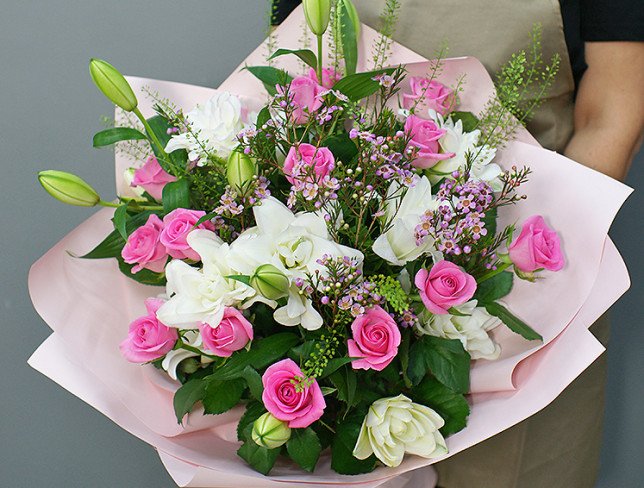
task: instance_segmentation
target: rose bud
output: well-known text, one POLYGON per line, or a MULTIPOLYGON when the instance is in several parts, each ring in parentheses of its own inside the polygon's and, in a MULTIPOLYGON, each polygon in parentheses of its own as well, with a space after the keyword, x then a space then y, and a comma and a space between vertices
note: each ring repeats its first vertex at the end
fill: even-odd
POLYGON ((287 442, 291 436, 291 431, 287 422, 283 422, 267 412, 254 422, 251 436, 254 442, 258 445, 269 449, 273 449, 281 446, 287 442))
POLYGON ((91 58, 89 68, 91 77, 95 84, 99 89, 110 101, 124 110, 130 112, 134 111, 137 107, 138 103, 137 99, 132 89, 129 84, 120 72, 110 64, 103 60, 91 58))
POLYGON ((331 4, 330 0, 302 0, 306 20, 311 31, 317 36, 322 36, 327 29, 329 23, 331 10, 331 4))
POLYGON ((77 206, 91 207, 95 206, 101 201, 100 197, 92 187, 79 177, 66 172, 53 170, 41 171, 38 175, 38 180, 43 187, 51 196, 60 201, 67 204, 77 206))
POLYGON ((271 264, 263 264, 258 267, 251 278, 250 283, 252 287, 265 297, 271 300, 275 300, 287 296, 290 284, 289 279, 277 268, 271 264))
POLYGON ((257 167, 256 163, 252 158, 240 151, 232 151, 228 159, 226 174, 229 185, 235 190, 242 193, 247 189, 249 184, 257 174, 257 167))

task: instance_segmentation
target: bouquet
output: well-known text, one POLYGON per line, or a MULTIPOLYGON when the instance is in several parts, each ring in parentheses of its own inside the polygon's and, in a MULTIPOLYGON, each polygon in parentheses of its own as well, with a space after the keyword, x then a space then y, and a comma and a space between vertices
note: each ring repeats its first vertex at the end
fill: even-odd
MULTIPOLYGON (((136 418, 148 407, 173 412, 177 426, 168 426, 168 414, 143 423, 166 439, 196 432, 201 438, 179 442, 185 448, 206 449, 221 419, 234 424, 231 450, 262 475, 276 474, 286 457, 294 463, 289 479, 335 471, 340 475, 365 474, 385 465, 394 474, 437 460, 507 427, 521 418, 451 448, 451 440, 471 430, 467 419, 480 426, 486 415, 474 399, 517 388, 516 366, 530 355, 532 370, 541 360, 538 353, 576 319, 585 328, 618 297, 597 289, 600 310, 583 311, 604 258, 620 283, 611 294, 623 292, 619 258, 605 242, 609 222, 628 192, 587 169, 541 164, 548 153, 538 148, 522 126, 539 104, 539 96, 526 103, 526 93, 546 92, 559 63, 517 53, 500 73, 498 91, 482 98, 457 71, 466 64, 439 56, 433 62, 391 63, 403 48, 361 26, 350 0, 340 0, 325 8, 325 2, 306 2, 280 30, 292 33, 305 17, 308 42, 272 50, 264 63, 255 63, 258 52, 226 83, 231 89, 198 94, 199 104, 181 98, 190 89, 124 77, 108 62, 92 59, 89 70, 96 85, 117 107, 116 125, 94 135, 95 147, 117 145, 117 177, 123 182, 118 200, 106 202, 80 178, 60 171, 43 171, 38 178, 50 195, 72 205, 109 207, 111 229, 78 260, 88 276, 109 273, 125 290, 111 307, 145 311, 125 322, 118 317, 121 379, 114 369, 111 380, 136 418), (577 234, 578 218, 560 208, 560 199, 577 191, 553 182, 559 173, 604 185, 596 222, 577 234), (155 392, 150 398, 125 378, 138 373, 155 392), (366 69, 362 43, 372 38, 372 65, 366 69), (559 198, 543 201, 544 189, 559 198), (559 293, 561 303, 547 301, 559 293), (585 251, 586 262, 575 258, 585 251)), ((94 373, 114 364, 115 343, 95 344, 94 373)), ((599 353, 595 345, 576 340, 581 365, 569 368, 568 383, 599 353)), ((216 469, 201 459, 158 444, 168 465, 185 462, 216 469)), ((546 405, 533 400, 522 418, 546 405)), ((103 292, 95 280, 90 286, 98 296, 103 292)), ((75 340, 86 349, 90 335, 75 340)), ((489 82, 473 70, 482 88, 489 82)))

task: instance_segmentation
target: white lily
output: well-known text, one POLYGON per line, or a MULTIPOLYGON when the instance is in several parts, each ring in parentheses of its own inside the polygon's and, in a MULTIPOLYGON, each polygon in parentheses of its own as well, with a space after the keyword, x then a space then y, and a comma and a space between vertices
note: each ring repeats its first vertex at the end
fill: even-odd
POLYGON ((201 257, 203 268, 199 270, 179 260, 173 260, 166 266, 167 293, 170 298, 157 312, 158 319, 168 326, 180 328, 197 328, 200 323, 206 323, 215 328, 222 318, 225 307, 230 306, 245 308, 256 301, 261 299, 253 288, 237 280, 226 277, 237 274, 237 270, 231 267, 230 247, 212 232, 205 230, 195 230, 188 235, 187 242, 201 257))
MULTIPOLYGON (((193 357, 198 357, 200 355, 192 351, 182 348, 175 349, 167 353, 161 364, 162 367, 173 380, 178 380, 177 369, 180 363, 184 360, 193 357)), ((203 351, 202 345, 203 341, 200 332, 196 330, 186 331, 182 339, 184 343, 197 349, 203 351)), ((201 363, 206 364, 211 363, 212 359, 201 355, 201 363)))
POLYGON ((379 256, 394 265, 401 266, 420 257, 424 254, 435 254, 434 241, 430 236, 426 237, 421 245, 417 245, 415 234, 415 228, 420 223, 422 215, 428 210, 433 211, 439 206, 440 202, 432 197, 430 182, 426 176, 415 179, 415 184, 404 192, 401 184, 397 181, 392 182, 388 190, 388 196, 385 206, 385 215, 381 218, 388 226, 387 231, 378 237, 372 247, 374 252, 379 256))

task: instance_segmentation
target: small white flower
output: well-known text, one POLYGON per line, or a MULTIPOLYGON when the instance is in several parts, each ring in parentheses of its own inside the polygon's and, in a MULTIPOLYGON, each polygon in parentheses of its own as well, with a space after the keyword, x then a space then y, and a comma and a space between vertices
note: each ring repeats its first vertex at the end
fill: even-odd
POLYGON ((353 453, 357 459, 365 459, 373 454, 385 465, 391 467, 398 467, 403 459, 405 452, 427 458, 435 458, 443 455, 448 452, 444 439, 439 430, 444 424, 444 420, 432 409, 423 405, 414 403, 403 394, 396 397, 383 398, 375 402, 370 406, 369 411, 363 422, 353 453))
POLYGON ((416 328, 421 333, 443 338, 460 340, 464 348, 469 352, 472 359, 481 359, 494 360, 499 357, 502 348, 489 337, 488 332, 502 323, 500 319, 491 315, 483 307, 477 307, 477 300, 472 300, 454 308, 465 316, 459 316, 448 314, 439 315, 427 314, 422 314, 416 328))
POLYGON ((172 136, 165 149, 169 153, 179 149, 187 149, 190 161, 195 161, 205 156, 205 152, 216 153, 223 158, 227 157, 238 144, 237 136, 244 126, 242 119, 242 106, 239 98, 227 92, 218 92, 202 105, 198 105, 191 111, 186 114, 186 120, 190 127, 191 131, 172 136))
POLYGON ((405 191, 400 183, 394 180, 388 190, 388 197, 385 206, 385 214, 381 219, 384 225, 388 225, 387 231, 376 239, 373 245, 373 251, 379 256, 394 265, 401 266, 420 257, 421 255, 435 252, 434 241, 430 236, 426 237, 420 246, 416 243, 415 228, 419 223, 423 214, 428 210, 434 211, 439 206, 439 201, 433 198, 431 192, 431 185, 427 177, 416 178, 415 185, 405 191))

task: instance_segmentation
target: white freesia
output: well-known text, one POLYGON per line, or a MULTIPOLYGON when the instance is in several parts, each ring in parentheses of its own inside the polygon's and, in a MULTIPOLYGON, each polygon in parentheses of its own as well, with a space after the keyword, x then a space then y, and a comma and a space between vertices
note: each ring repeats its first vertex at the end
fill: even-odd
POLYGON ((400 465, 406 452, 426 458, 435 458, 446 454, 448 450, 444 439, 439 430, 444 424, 444 420, 435 411, 428 407, 420 404, 414 403, 404 395, 379 399, 370 406, 369 411, 363 422, 353 453, 357 459, 365 459, 374 454, 384 464, 390 467, 396 467, 400 465))
POLYGON ((440 180, 443 176, 448 175, 462 167, 466 164, 468 152, 471 156, 475 156, 470 172, 471 178, 486 181, 496 190, 500 189, 501 183, 499 177, 502 172, 500 166, 492 162, 496 154, 496 150, 486 145, 479 144, 481 131, 477 129, 471 132, 464 132, 461 119, 455 122, 451 117, 444 119, 442 115, 430 109, 429 114, 439 127, 447 132, 439 141, 443 152, 452 152, 456 155, 449 159, 441 160, 431 168, 430 178, 433 184, 440 180))
POLYGON ((185 118, 191 130, 174 136, 170 139, 165 149, 168 154, 179 149, 187 149, 189 160, 194 161, 205 156, 205 152, 215 153, 225 159, 238 144, 237 136, 244 126, 242 119, 242 106, 238 97, 227 92, 218 92, 202 105, 198 105, 191 111, 186 114, 185 118))
POLYGON ((477 300, 472 300, 454 308, 465 316, 459 316, 448 314, 432 315, 434 314, 422 315, 416 326, 418 331, 425 334, 443 338, 460 340, 463 345, 464 349, 468 351, 472 359, 481 359, 494 360, 499 357, 501 350, 500 346, 491 339, 488 332, 502 323, 500 319, 491 315, 483 307, 477 307, 477 300))
POLYGON ((167 289, 168 301, 159 308, 157 316, 161 322, 170 327, 185 328, 197 328, 200 323, 206 323, 215 328, 221 321, 225 307, 230 306, 245 308, 261 298, 253 288, 237 280, 226 277, 237 274, 237 270, 231 266, 230 247, 211 231, 198 229, 188 235, 187 242, 201 257, 203 269, 197 269, 180 260, 173 260, 166 266, 167 289))
POLYGON ((427 253, 435 254, 434 240, 429 236, 425 238, 421 245, 417 245, 415 234, 415 228, 420 223, 422 215, 428 210, 435 211, 440 202, 432 197, 430 180, 424 176, 415 180, 415 185, 405 191, 396 179, 390 186, 382 220, 388 227, 386 232, 379 236, 373 244, 373 251, 379 256, 394 265, 401 266, 410 261, 414 260, 427 253))
MULTIPOLYGON (((355 258, 361 264, 364 255, 359 251, 336 243, 330 238, 326 223, 321 213, 303 213, 294 215, 282 202, 272 197, 263 200, 262 204, 253 208, 255 219, 257 226, 247 230, 232 243, 230 258, 243 274, 252 274, 257 267, 263 264, 272 264, 286 275, 291 281, 297 278, 305 278, 307 274, 324 273, 325 268, 317 262, 323 256, 355 258)), ((275 320, 284 325, 301 325, 311 331, 322 326, 322 319, 307 298, 302 297, 293 286, 290 291, 287 305, 275 311, 275 320)))
MULTIPOLYGON (((192 351, 180 347, 179 349, 175 349, 167 353, 161 364, 162 367, 172 379, 177 380, 177 368, 182 361, 189 358, 200 356, 200 355, 192 351)), ((203 341, 200 332, 193 329, 185 332, 181 340, 186 344, 203 352, 203 341)), ((202 364, 207 364, 212 362, 213 360, 205 356, 201 356, 200 360, 202 364)))

